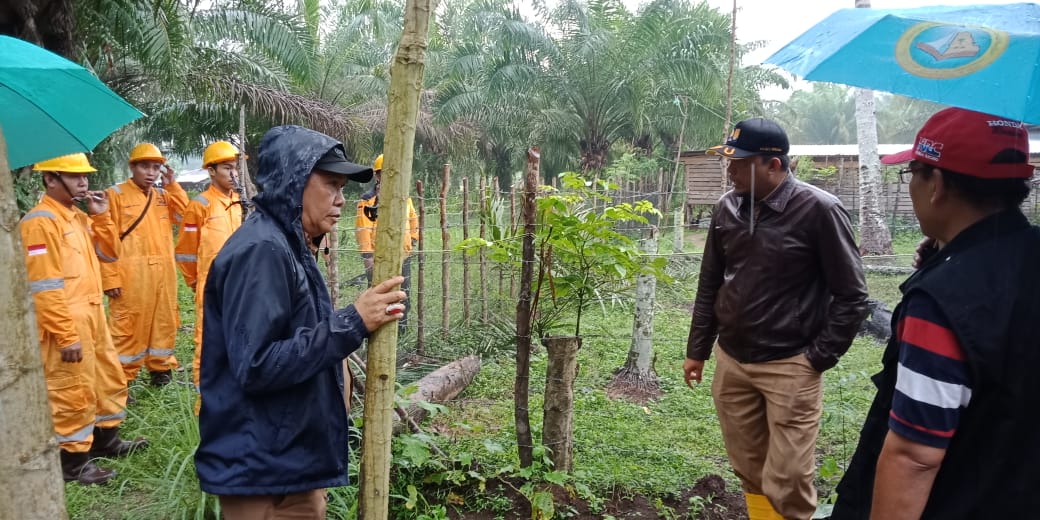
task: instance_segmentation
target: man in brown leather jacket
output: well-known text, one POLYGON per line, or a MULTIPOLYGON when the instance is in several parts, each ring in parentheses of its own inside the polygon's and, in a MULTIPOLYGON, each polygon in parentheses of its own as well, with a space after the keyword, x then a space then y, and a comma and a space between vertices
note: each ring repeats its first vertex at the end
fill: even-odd
POLYGON ((773 121, 756 117, 738 123, 725 144, 707 150, 724 160, 732 187, 715 206, 706 242, 683 371, 687 385, 700 380, 714 344, 717 359, 712 392, 731 465, 743 483, 750 519, 811 519, 816 507, 814 451, 822 405, 822 372, 834 366, 850 345, 867 313, 867 292, 860 258, 848 214, 835 196, 795 179, 789 168, 787 133, 773 121))

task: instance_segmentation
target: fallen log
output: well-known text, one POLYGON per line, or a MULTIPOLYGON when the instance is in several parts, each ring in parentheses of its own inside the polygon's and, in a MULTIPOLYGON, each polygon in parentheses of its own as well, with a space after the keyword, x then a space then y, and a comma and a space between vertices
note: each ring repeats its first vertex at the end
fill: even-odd
POLYGON ((869 336, 875 339, 879 345, 884 346, 888 342, 891 331, 892 311, 888 309, 884 303, 873 299, 868 299, 867 301, 870 312, 867 318, 863 322, 860 329, 859 334, 869 336))
MULTIPOLYGON (((445 403, 456 397, 473 381, 480 370, 481 364, 479 357, 471 355, 452 362, 433 371, 416 382, 418 389, 406 397, 406 402, 403 406, 406 417, 412 422, 419 423, 427 416, 428 412, 417 404, 420 402, 445 403)), ((408 425, 401 421, 399 417, 395 417, 394 426, 394 433, 402 433, 408 425)))

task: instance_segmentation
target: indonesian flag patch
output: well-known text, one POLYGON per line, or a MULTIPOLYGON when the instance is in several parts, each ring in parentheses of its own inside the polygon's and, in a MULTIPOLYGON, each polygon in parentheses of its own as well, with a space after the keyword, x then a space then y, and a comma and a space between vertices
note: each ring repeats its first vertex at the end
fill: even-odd
POLYGON ((184 227, 184 231, 187 232, 197 232, 197 225, 186 224, 184 227))
POLYGON ((38 244, 34 245, 29 245, 27 248, 27 252, 28 256, 32 256, 43 255, 47 253, 47 249, 46 244, 38 244))

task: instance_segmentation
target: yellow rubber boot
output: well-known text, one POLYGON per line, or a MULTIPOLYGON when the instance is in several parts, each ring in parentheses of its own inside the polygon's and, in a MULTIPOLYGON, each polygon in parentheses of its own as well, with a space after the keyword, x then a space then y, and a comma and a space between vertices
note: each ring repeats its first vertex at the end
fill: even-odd
POLYGON ((765 495, 757 494, 745 493, 745 496, 749 520, 784 520, 782 516, 773 508, 769 500, 765 495))

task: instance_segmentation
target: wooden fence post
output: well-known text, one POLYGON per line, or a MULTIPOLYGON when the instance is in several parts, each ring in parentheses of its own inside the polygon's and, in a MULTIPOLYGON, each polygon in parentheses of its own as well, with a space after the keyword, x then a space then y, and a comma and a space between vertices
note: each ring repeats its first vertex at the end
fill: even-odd
MULTIPOLYGON (((463 276, 462 281, 463 324, 469 325, 470 313, 470 298, 469 255, 463 254, 462 259, 463 276)), ((462 237, 465 241, 469 236, 469 217, 468 219, 469 207, 468 198, 469 194, 468 177, 462 177, 462 237)))
MULTIPOLYGON (((515 235, 518 229, 518 223, 516 219, 516 193, 515 186, 510 186, 510 227, 513 235, 515 235)), ((511 301, 516 299, 516 280, 514 270, 510 270, 510 276, 509 293, 507 301, 511 301)))
MULTIPOLYGON (((479 253, 480 298, 481 300, 481 321, 485 324, 489 322, 488 295, 488 281, 486 248, 481 247, 479 253)), ((490 200, 486 185, 486 178, 482 175, 480 178, 479 187, 480 217, 479 237, 483 240, 487 240, 486 226, 487 216, 486 211, 491 205, 487 202, 490 200)))
POLYGON ((330 294, 330 298, 336 308, 338 304, 339 289, 338 274, 338 265, 337 261, 338 255, 337 249, 339 228, 337 223, 333 228, 331 232, 325 235, 325 246, 321 251, 323 257, 326 264, 326 283, 330 294))
POLYGON ((419 202, 417 210, 418 215, 419 237, 417 247, 417 271, 416 276, 417 280, 416 301, 416 321, 417 325, 416 352, 419 356, 424 356, 425 312, 425 248, 424 244, 426 232, 425 223, 425 203, 423 182, 420 180, 415 182, 419 202))
POLYGON ((450 256, 449 252, 450 244, 450 236, 447 221, 447 204, 446 202, 447 194, 450 184, 450 176, 451 164, 444 164, 443 170, 442 183, 439 200, 442 243, 442 320, 441 327, 442 336, 447 337, 450 323, 450 310, 449 306, 450 286, 450 256))
POLYGON ((674 211, 674 244, 673 251, 677 253, 682 253, 684 250, 684 213, 681 207, 677 207, 674 211))
POLYGON ((535 257, 534 242, 536 211, 535 201, 540 157, 538 148, 533 147, 527 151, 527 166, 524 179, 524 191, 523 208, 524 230, 522 242, 520 293, 516 309, 517 336, 516 341, 516 376, 514 384, 514 414, 519 458, 522 468, 531 466, 533 459, 533 445, 529 415, 529 387, 530 359, 532 340, 532 296, 531 292, 534 275, 535 257))

